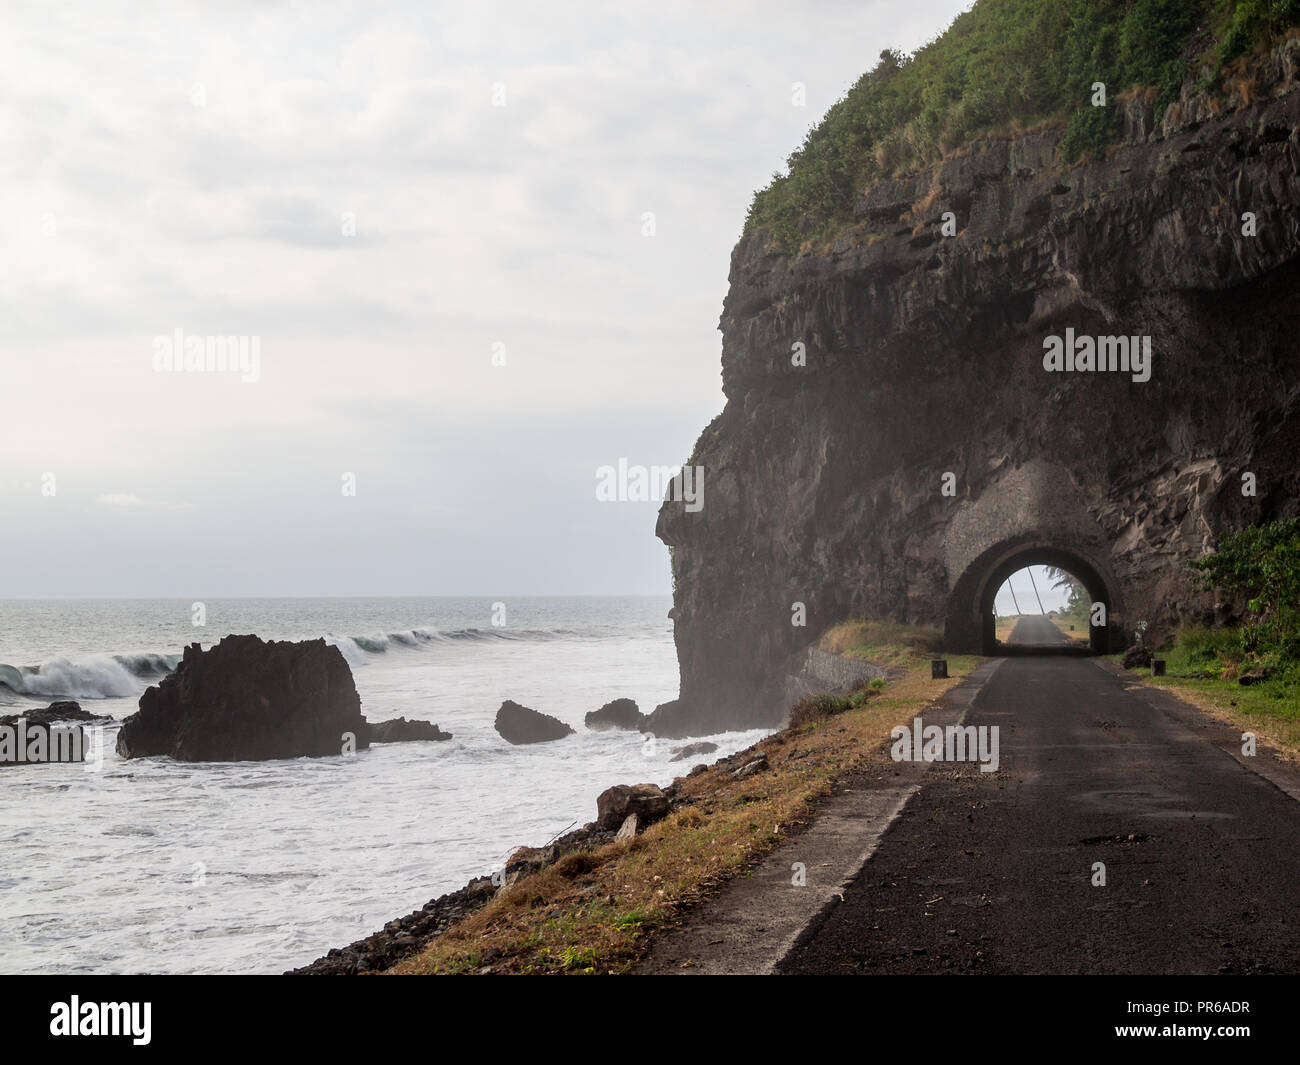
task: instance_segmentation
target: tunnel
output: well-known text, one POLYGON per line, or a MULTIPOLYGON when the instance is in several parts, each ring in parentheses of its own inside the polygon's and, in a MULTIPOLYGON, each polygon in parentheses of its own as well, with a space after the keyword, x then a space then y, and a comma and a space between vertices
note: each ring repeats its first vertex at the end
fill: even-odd
POLYGON ((1089 645, 1094 653, 1108 653, 1124 649, 1126 639, 1121 621, 1122 611, 1114 578, 1107 573, 1105 566, 1088 552, 1048 542, 1022 542, 997 545, 987 550, 968 566, 952 587, 944 629, 944 647, 952 652, 991 655, 998 653, 994 601, 1000 587, 1014 573, 1028 566, 1052 566, 1067 572, 1084 585, 1091 603, 1105 605, 1105 625, 1090 625, 1089 645))

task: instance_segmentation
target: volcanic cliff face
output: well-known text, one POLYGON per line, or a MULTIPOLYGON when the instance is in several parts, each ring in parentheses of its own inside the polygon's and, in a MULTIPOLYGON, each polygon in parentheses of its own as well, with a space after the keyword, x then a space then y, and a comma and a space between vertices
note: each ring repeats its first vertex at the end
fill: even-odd
POLYGON ((1125 139, 1106 159, 1063 170, 1055 161, 1059 132, 981 140, 927 173, 881 182, 859 195, 855 223, 824 246, 788 258, 761 229, 746 235, 734 250, 722 320, 725 410, 705 431, 691 461, 705 469, 704 506, 693 512, 677 501, 663 505, 657 533, 674 550, 675 631, 682 676, 681 699, 658 709, 648 728, 665 736, 781 723, 788 709, 785 680, 826 627, 856 615, 942 626, 949 649, 979 652, 990 636, 992 596, 1009 572, 1031 563, 1059 564, 1081 578, 1110 615, 1094 644, 1122 648, 1142 619, 1157 638, 1185 618, 1208 618, 1217 605, 1191 588, 1182 562, 1203 553, 1226 530, 1297 513, 1300 496, 1300 368, 1298 360, 1300 40, 1288 40, 1258 66, 1253 98, 1185 93, 1158 121, 1143 98, 1122 105, 1125 139), (1074 335, 1151 337, 1151 377, 1141 384, 1123 372, 1047 372, 1045 339, 1074 335), (954 215, 956 235, 944 236, 945 211, 954 215))

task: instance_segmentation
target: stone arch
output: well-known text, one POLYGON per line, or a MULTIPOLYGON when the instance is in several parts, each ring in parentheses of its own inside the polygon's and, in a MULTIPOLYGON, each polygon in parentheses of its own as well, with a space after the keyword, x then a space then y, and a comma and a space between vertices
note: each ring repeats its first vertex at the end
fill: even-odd
POLYGON ((1105 604, 1107 625, 1091 627, 1091 647, 1098 654, 1122 650, 1126 643, 1123 621, 1124 609, 1118 583, 1106 563, 1093 552, 1075 545, 1063 546, 1058 538, 1028 534, 1001 542, 983 552, 968 564, 956 581, 949 596, 944 635, 945 647, 954 652, 990 654, 995 651, 994 599, 1003 582, 1018 570, 1030 565, 1050 565, 1068 571, 1083 583, 1092 602, 1105 604))

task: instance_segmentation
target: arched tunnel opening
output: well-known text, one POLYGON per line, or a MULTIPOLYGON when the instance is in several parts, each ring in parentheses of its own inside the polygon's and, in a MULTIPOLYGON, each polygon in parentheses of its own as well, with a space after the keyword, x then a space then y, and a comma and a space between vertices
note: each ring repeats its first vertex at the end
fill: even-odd
POLYGON ((1090 652, 1093 602, 1082 581, 1068 570, 1052 566, 1025 566, 1010 575, 995 592, 992 610, 994 617, 996 646, 999 654, 1062 654, 1090 652))
POLYGON ((1123 640, 1114 582, 1103 575, 1102 568, 1079 552, 1041 543, 992 547, 967 567, 952 591, 945 628, 945 644, 950 650, 989 655, 1053 650, 1104 653, 1122 649, 1123 640), (1024 627, 1017 641, 1010 640, 1009 615, 998 607, 1010 598, 1016 615, 1042 618, 1024 627), (1048 617, 1048 602, 1058 602, 1064 593, 1066 605, 1073 601, 1075 608, 1073 618, 1062 622, 1048 617), (1027 569, 1033 569, 1033 578, 1016 578, 1008 588, 1008 582, 1027 569), (1055 640, 1047 625, 1060 630, 1061 640, 1055 640), (1053 585, 1046 590, 1040 585, 1045 576, 1053 585))

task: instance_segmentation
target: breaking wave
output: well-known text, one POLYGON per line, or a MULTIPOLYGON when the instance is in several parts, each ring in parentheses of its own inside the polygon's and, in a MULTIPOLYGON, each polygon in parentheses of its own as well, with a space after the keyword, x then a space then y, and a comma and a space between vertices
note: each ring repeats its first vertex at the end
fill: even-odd
POLYGON ((0 683, 19 694, 56 698, 89 699, 130 697, 139 694, 147 682, 152 682, 171 672, 180 659, 179 654, 138 653, 120 655, 98 654, 73 659, 57 657, 35 666, 18 667, 0 663, 0 683))
POLYGON ((425 627, 398 632, 355 636, 325 636, 326 643, 338 647, 351 666, 363 665, 374 656, 388 653, 390 649, 417 649, 433 645, 466 642, 513 641, 532 641, 570 638, 584 635, 571 630, 521 630, 468 628, 442 631, 425 627))
MULTIPOLYGON (((173 671, 181 658, 180 654, 138 652, 119 654, 94 654, 75 658, 57 657, 35 666, 16 666, 0 663, 0 684, 18 694, 40 697, 78 699, 124 698, 138 696, 147 687, 173 671)), ((351 636, 326 635, 325 642, 338 648, 351 667, 362 666, 393 649, 415 650, 436 645, 468 642, 553 640, 593 635, 563 629, 545 630, 521 630, 468 628, 442 631, 426 627, 398 632, 351 636)))

